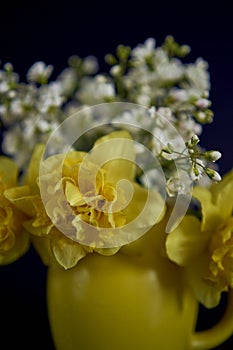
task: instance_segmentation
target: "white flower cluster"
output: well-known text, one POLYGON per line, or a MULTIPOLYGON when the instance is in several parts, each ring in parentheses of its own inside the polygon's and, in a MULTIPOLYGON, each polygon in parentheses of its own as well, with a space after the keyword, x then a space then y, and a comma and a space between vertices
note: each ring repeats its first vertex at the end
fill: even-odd
MULTIPOLYGON (((4 153, 13 157, 22 170, 27 167, 30 158, 34 147, 38 143, 42 142, 46 143, 50 135, 60 124, 66 116, 66 110, 67 102, 74 93, 76 86, 79 82, 78 76, 79 70, 71 66, 66 69, 59 75, 55 81, 48 81, 54 68, 50 65, 46 66, 44 62, 37 62, 28 70, 26 82, 20 82, 18 74, 15 73, 11 64, 7 63, 0 72, 0 119, 3 127, 2 134, 2 149, 4 153)), ((96 71, 97 65, 96 59, 91 56, 83 60, 81 66, 82 74, 88 75, 96 71)), ((57 133, 56 143, 64 144, 64 135, 57 133)), ((76 61, 81 62, 78 57, 71 57, 71 62, 76 61)))
MULTIPOLYGON (((211 122, 213 113, 209 108, 212 102, 208 99, 210 86, 210 82, 208 70, 208 64, 200 57, 193 63, 184 64, 177 56, 182 56, 188 53, 189 49, 187 46, 178 46, 171 37, 168 37, 163 45, 159 47, 155 48, 155 40, 152 38, 147 39, 144 44, 140 44, 130 52, 128 67, 125 74, 113 74, 115 80, 121 78, 121 85, 118 94, 122 97, 126 96, 127 100, 149 107, 153 106, 157 107, 166 107, 170 109, 174 124, 183 137, 188 139, 194 134, 201 134, 202 128, 200 124, 211 122), (175 46, 176 51, 172 54, 170 49, 175 46), (124 94, 120 94, 123 90, 124 94)), ((115 72, 117 66, 117 72, 122 72, 125 62, 121 62, 124 57, 124 52, 118 52, 118 57, 111 57, 110 61, 117 62, 113 67, 115 72)))
MULTIPOLYGON (((98 72, 98 62, 94 56, 89 56, 83 59, 77 56, 69 57, 68 66, 52 81, 53 66, 47 65, 43 62, 36 62, 29 70, 26 76, 26 82, 21 82, 18 74, 14 72, 11 63, 6 63, 0 71, 0 115, 2 139, 2 150, 7 155, 13 156, 23 172, 27 166, 34 146, 40 142, 46 142, 53 131, 69 116, 75 111, 83 107, 109 102, 128 102, 140 105, 148 109, 147 129, 157 136, 159 141, 155 142, 144 135, 140 136, 151 150, 160 160, 167 177, 167 192, 171 196, 178 192, 184 192, 184 186, 178 178, 173 166, 174 160, 188 159, 190 166, 190 176, 197 182, 205 172, 213 181, 219 181, 219 174, 214 170, 208 167, 209 162, 217 160, 220 156, 219 152, 209 153, 201 150, 194 140, 202 131, 202 124, 212 122, 213 113, 210 108, 212 102, 208 99, 210 87, 210 82, 207 63, 202 58, 198 58, 195 63, 183 63, 181 59, 189 53, 190 48, 185 45, 179 46, 170 35, 161 46, 156 47, 154 38, 150 38, 132 49, 127 46, 119 45, 115 54, 108 54, 105 61, 111 66, 108 73, 98 72), (173 133, 164 120, 170 123, 186 143, 186 151, 173 133)), ((144 127, 145 121, 140 120, 140 113, 130 111, 118 117, 122 122, 129 122, 136 119, 144 127)), ((80 120, 80 124, 75 126, 82 130, 89 124, 94 117, 87 113, 87 117, 80 120)), ((62 145, 64 141, 64 135, 57 133, 56 142, 62 145)), ((155 181, 156 171, 150 180, 155 181)), ((148 174, 152 172, 149 168, 148 174)))

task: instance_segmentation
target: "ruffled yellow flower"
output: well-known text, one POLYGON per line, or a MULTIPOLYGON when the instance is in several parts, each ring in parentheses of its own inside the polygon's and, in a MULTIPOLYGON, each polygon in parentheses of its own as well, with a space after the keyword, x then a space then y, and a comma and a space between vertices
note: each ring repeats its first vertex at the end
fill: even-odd
POLYGON ((5 197, 5 191, 9 188, 16 186, 18 175, 18 169, 15 163, 10 159, 1 155, 0 160, 0 264, 8 264, 13 262, 23 255, 28 250, 29 246, 29 239, 28 235, 23 228, 22 224, 25 218, 23 214, 13 206, 11 202, 5 197))
POLYGON ((224 176, 221 182, 217 184, 213 184, 209 189, 198 186, 194 188, 193 195, 201 204, 201 222, 196 216, 186 215, 179 226, 167 236, 166 245, 167 254, 169 258, 180 266, 184 266, 191 286, 198 300, 209 308, 216 306, 219 302, 222 291, 228 291, 229 288, 233 288, 233 188, 233 170, 224 176))
POLYGON ((98 139, 89 153, 73 151, 48 157, 45 161, 41 161, 44 150, 44 146, 38 145, 33 155, 29 168, 26 185, 8 191, 8 196, 14 205, 25 213, 29 218, 24 224, 25 228, 32 234, 32 240, 38 252, 46 264, 50 264, 54 259, 66 269, 75 266, 79 260, 89 253, 94 251, 106 255, 115 254, 121 246, 138 238, 153 225, 162 219, 165 209, 165 203, 157 191, 149 191, 135 182, 136 173, 134 144, 129 133, 125 131, 117 131, 98 139))

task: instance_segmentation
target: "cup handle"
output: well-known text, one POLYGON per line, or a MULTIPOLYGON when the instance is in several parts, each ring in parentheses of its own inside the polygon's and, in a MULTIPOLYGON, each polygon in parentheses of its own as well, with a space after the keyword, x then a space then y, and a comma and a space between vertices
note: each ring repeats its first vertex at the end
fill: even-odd
POLYGON ((233 289, 230 289, 228 295, 227 300, 227 304, 226 309, 222 317, 218 323, 211 328, 207 330, 198 332, 194 332, 191 337, 191 345, 190 350, 204 350, 211 349, 221 344, 229 338, 233 333, 233 289))

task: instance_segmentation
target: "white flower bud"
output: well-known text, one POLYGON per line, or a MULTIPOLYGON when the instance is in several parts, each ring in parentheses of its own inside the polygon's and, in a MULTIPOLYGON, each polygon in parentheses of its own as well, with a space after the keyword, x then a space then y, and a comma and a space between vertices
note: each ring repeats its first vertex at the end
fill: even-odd
POLYGON ((209 107, 211 103, 210 101, 204 98, 202 98, 198 100, 197 99, 196 103, 195 103, 197 107, 201 109, 205 109, 209 107))
POLYGON ((199 181, 201 178, 203 174, 204 170, 202 161, 198 160, 198 164, 193 164, 190 172, 191 179, 194 181, 199 181))
POLYGON ((200 141, 199 137, 197 135, 193 135, 191 139, 192 144, 195 145, 200 141))
POLYGON ((85 72, 85 73, 89 74, 93 74, 97 72, 99 67, 98 64, 97 60, 95 56, 89 55, 91 56, 87 56, 83 61, 83 68, 85 72))
POLYGON ((183 89, 177 89, 171 92, 171 96, 175 101, 180 102, 186 101, 188 97, 187 91, 186 91, 183 89))
POLYGON ((207 151, 209 152, 205 152, 205 157, 206 159, 211 161, 214 162, 221 158, 222 154, 218 151, 207 151))
POLYGON ((114 65, 110 70, 110 74, 115 77, 120 75, 121 71, 121 67, 118 65, 114 65))
POLYGON ((186 142, 186 146, 189 148, 194 148, 192 147, 197 145, 197 142, 198 144, 200 140, 199 137, 195 134, 194 134, 189 141, 186 142))
POLYGON ((7 97, 11 99, 12 99, 16 97, 16 91, 14 90, 10 90, 9 92, 8 90, 7 97))
POLYGON ((205 171, 208 176, 212 181, 217 182, 221 181, 221 177, 219 173, 216 171, 212 169, 208 168, 206 168, 205 171))
POLYGON ((206 114, 204 112, 200 111, 197 113, 197 120, 200 122, 204 122, 206 119, 206 114))
POLYGON ((3 67, 6 72, 13 72, 13 65, 9 62, 8 62, 3 66, 5 67, 3 67))

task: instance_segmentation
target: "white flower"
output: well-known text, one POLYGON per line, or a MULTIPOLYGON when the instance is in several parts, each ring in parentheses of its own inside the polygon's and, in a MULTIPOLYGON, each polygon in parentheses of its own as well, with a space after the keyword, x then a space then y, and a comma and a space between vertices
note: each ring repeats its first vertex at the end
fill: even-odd
POLYGON ((12 90, 9 90, 7 93, 7 97, 10 99, 12 99, 16 97, 16 91, 12 90))
POLYGON ((149 169, 151 170, 146 170, 140 178, 140 181, 144 187, 149 188, 156 188, 159 190, 163 191, 166 185, 166 183, 165 174, 162 173, 160 169, 149 169))
POLYGON ((1 117, 6 114, 7 110, 6 106, 4 105, 0 105, 0 115, 1 117))
POLYGON ((45 133, 51 130, 51 123, 50 123, 47 121, 43 119, 37 119, 36 123, 37 127, 40 132, 45 133))
POLYGON ((27 74, 27 80, 30 82, 38 82, 40 83, 45 80, 46 82, 50 76, 51 75, 53 70, 53 66, 51 65, 46 66, 44 62, 40 61, 35 63, 34 63, 32 67, 29 70, 27 74))
POLYGON ((188 99, 188 95, 186 90, 182 89, 174 88, 175 89, 171 89, 170 96, 171 97, 177 102, 182 102, 187 100, 188 99))
POLYGON ((183 118, 182 118, 182 114, 180 120, 177 121, 177 128, 181 136, 187 141, 193 134, 194 132, 196 135, 200 135, 202 132, 202 126, 194 121, 193 119, 187 118, 187 115, 183 115, 185 117, 183 118))
POLYGON ((76 69, 68 67, 70 68, 65 68, 59 75, 56 81, 60 83, 60 91, 61 95, 65 96, 69 95, 68 96, 72 95, 76 87, 77 83, 77 75, 75 70, 76 69))
POLYGON ((31 147, 30 143, 34 141, 29 139, 29 142, 25 142, 24 134, 23 134, 21 129, 19 125, 17 124, 12 128, 3 134, 5 135, 4 136, 2 146, 3 152, 6 154, 12 155, 18 166, 21 167, 29 160, 31 152, 31 147))
POLYGON ((197 107, 203 109, 204 109, 208 108, 211 104, 211 102, 205 98, 200 98, 202 99, 198 99, 195 104, 196 104, 197 107))
MULTIPOLYGON (((135 107, 137 108, 134 109, 132 108, 127 111, 122 112, 120 115, 114 118, 114 122, 117 122, 134 126, 134 125, 139 126, 141 126, 141 130, 145 132, 147 130, 148 132, 148 130, 152 131, 155 126, 155 121, 153 117, 153 109, 147 109, 147 110, 135 107)), ((138 129, 135 133, 134 127, 133 129, 129 131, 133 134, 138 134, 138 129)))
POLYGON ((8 82, 4 81, 0 82, 0 93, 6 93, 9 89, 9 87, 8 82))
POLYGON ((110 74, 115 77, 119 75, 121 73, 121 69, 120 65, 115 65, 113 66, 112 66, 110 70, 110 74))
POLYGON ((57 108, 61 106, 65 99, 64 96, 61 96, 61 90, 62 92, 61 83, 59 82, 53 82, 48 85, 40 87, 40 95, 38 99, 37 106, 39 111, 44 114, 50 112, 53 107, 57 108))
POLYGON ((142 94, 137 97, 137 101, 136 102, 141 105, 147 107, 149 107, 151 104, 151 100, 150 96, 149 96, 145 94, 144 95, 142 94))
POLYGON ((192 180, 196 182, 197 181, 198 181, 202 178, 205 168, 205 163, 201 160, 199 158, 197 162, 192 164, 190 175, 192 180))
POLYGON ((24 112, 22 102, 19 98, 17 98, 13 100, 12 101, 10 105, 10 112, 16 116, 21 116, 23 113, 24 112))
POLYGON ((155 46, 156 42, 154 38, 149 38, 143 43, 145 44, 140 44, 136 46, 137 47, 132 50, 132 56, 136 59, 140 61, 144 61, 145 59, 145 58, 149 57, 154 54, 155 46))
POLYGON ((146 107, 150 107, 151 103, 151 87, 147 84, 146 84, 142 86, 140 93, 137 98, 137 103, 141 105, 146 107))
POLYGON ((209 75, 207 71, 208 65, 208 63, 201 58, 198 58, 194 64, 188 64, 186 70, 185 74, 186 76, 197 90, 203 92, 210 89, 210 86, 209 75))
MULTIPOLYGON (((172 114, 172 112, 170 108, 166 107, 159 107, 157 110, 157 120, 161 121, 160 122, 160 126, 163 118, 163 123, 167 121, 173 121, 175 120, 172 114), (160 117, 162 116, 162 118, 160 117)), ((162 124, 163 126, 165 125, 163 124, 162 124)))
POLYGON ((106 78, 105 76, 101 75, 97 75, 96 77, 83 79, 83 82, 81 87, 77 94, 77 100, 83 104, 89 105, 93 105, 98 103, 105 102, 109 99, 113 99, 115 96, 115 91, 114 87, 113 82, 106 78))
POLYGON ((158 79, 160 79, 162 81, 176 81, 181 79, 184 73, 184 68, 179 60, 174 60, 171 62, 165 62, 162 64, 158 65, 157 69, 158 79))
MULTIPOLYGON (((132 50, 126 68, 117 54, 109 73, 96 74, 98 67, 97 59, 92 55, 82 59, 76 56, 69 61, 70 66, 62 71, 55 81, 48 83, 54 67, 41 61, 35 63, 29 70, 27 76, 28 84, 21 83, 11 64, 7 64, 0 72, 0 112, 1 122, 6 129, 3 146, 7 153, 13 155, 25 171, 32 148, 37 143, 46 141, 53 130, 68 116, 72 113, 83 108, 107 102, 124 102, 135 103, 147 108, 148 118, 145 114, 145 108, 126 111, 113 118, 115 122, 119 121, 123 126, 127 123, 135 141, 141 142, 152 151, 153 156, 158 156, 165 168, 166 178, 171 180, 167 183, 167 191, 172 195, 179 186, 171 164, 179 162, 183 165, 186 159, 193 180, 198 181, 206 170, 206 164, 197 158, 191 146, 186 153, 185 144, 193 134, 200 135, 202 131, 202 124, 211 119, 211 110, 207 110, 211 103, 208 99, 210 84, 208 70, 208 64, 200 57, 195 63, 185 64, 179 59, 170 56, 169 49, 164 46, 156 47, 155 38, 148 38, 143 44, 139 44, 132 50), (167 152, 162 152, 167 147, 167 152)), ((52 148, 61 150, 65 137, 68 144, 77 130, 82 131, 91 126, 101 118, 102 122, 109 122, 108 117, 89 112, 82 112, 82 117, 72 123, 74 127, 60 135, 58 131, 52 148)), ((220 152, 210 151, 203 159, 213 162, 219 159, 220 152)), ((96 135, 89 133, 87 138, 83 137, 83 148, 96 135)), ((215 181, 219 180, 219 175, 211 172, 205 177, 211 177, 215 181)), ((102 128, 103 133, 109 128, 113 128, 112 124, 102 128)), ((154 178, 150 173, 150 181, 156 182, 154 178)))
POLYGON ((83 64, 83 68, 86 74, 95 74, 98 70, 99 67, 98 62, 95 56, 90 55, 85 58, 84 57, 83 64))
POLYGON ((167 182, 166 183, 166 188, 167 192, 170 197, 174 197, 175 195, 179 193, 179 194, 184 193, 185 189, 185 184, 181 178, 177 177, 174 176, 174 177, 169 178, 167 182))

